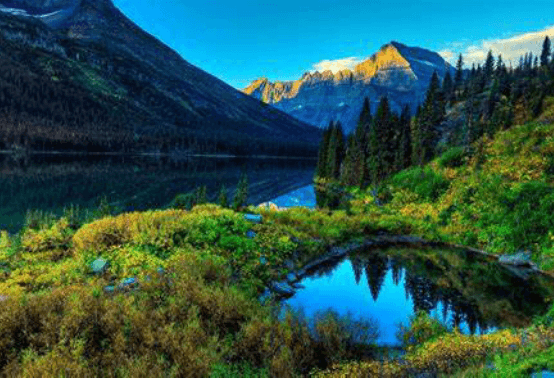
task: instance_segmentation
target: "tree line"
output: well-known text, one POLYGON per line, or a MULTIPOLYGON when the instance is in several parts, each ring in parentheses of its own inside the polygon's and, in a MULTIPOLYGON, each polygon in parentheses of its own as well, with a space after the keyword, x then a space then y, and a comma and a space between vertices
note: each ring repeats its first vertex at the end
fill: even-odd
POLYGON ((414 165, 423 165, 450 147, 462 146, 468 155, 476 154, 475 143, 485 135, 492 139, 496 132, 510 128, 514 124, 520 124, 531 120, 542 112, 544 99, 554 94, 554 59, 550 38, 545 36, 540 57, 529 53, 521 57, 517 67, 507 66, 500 55, 495 58, 490 50, 483 64, 473 65, 470 70, 464 68, 463 54, 459 54, 454 75, 447 71, 442 81, 435 71, 432 76, 423 103, 419 104, 415 114, 410 114, 410 105, 406 103, 399 114, 393 111, 386 96, 381 98, 375 114, 371 114, 369 98, 365 98, 356 129, 346 137, 340 122, 332 122, 324 131, 319 150, 316 177, 335 180, 349 186, 364 186, 377 184, 396 172, 414 165), (461 127, 457 126, 453 137, 445 145, 443 131, 450 124, 449 115, 455 113, 462 114, 464 121, 461 127))

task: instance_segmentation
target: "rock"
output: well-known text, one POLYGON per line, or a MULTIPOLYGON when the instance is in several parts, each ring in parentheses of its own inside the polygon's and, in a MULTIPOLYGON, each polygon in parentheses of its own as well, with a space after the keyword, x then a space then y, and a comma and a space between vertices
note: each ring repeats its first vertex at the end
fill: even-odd
POLYGON ((288 259, 284 261, 284 267, 290 270, 294 269, 295 267, 294 262, 288 259))
POLYGON ((295 289, 304 289, 305 287, 304 285, 297 283, 293 283, 291 286, 295 289))
POLYGON ((275 292, 280 295, 288 296, 292 296, 295 292, 294 288, 292 287, 285 281, 286 282, 279 282, 275 283, 275 282, 270 284, 270 289, 271 289, 275 292))
POLYGON ((109 262, 103 258, 99 258, 92 262, 91 266, 91 270, 92 270, 94 274, 102 274, 106 272, 109 266, 109 262))
POLYGON ((107 293, 114 293, 115 291, 115 287, 112 285, 108 286, 105 286, 104 288, 104 292, 107 293))
POLYGON ((532 374, 531 377, 534 378, 554 378, 554 372, 544 370, 541 372, 537 372, 532 374))
POLYGON ((246 233, 246 237, 250 239, 254 238, 256 235, 256 233, 254 231, 250 230, 249 229, 246 233))
POLYGON ((0 296, 0 302, 4 301, 10 298, 8 297, 10 296, 1 295, 0 296))
POLYGON ((251 214, 245 214, 244 217, 245 220, 255 223, 259 224, 262 223, 262 217, 261 215, 251 214))
POLYGON ((498 258, 498 262, 500 263, 513 265, 518 266, 530 266, 532 265, 531 260, 531 253, 529 252, 519 252, 514 255, 502 255, 498 258))
POLYGON ((297 280, 297 278, 296 274, 292 273, 288 273, 286 277, 286 280, 290 283, 291 283, 297 280))
POLYGON ((119 284, 117 288, 120 290, 128 289, 129 288, 133 288, 137 286, 138 286, 138 280, 134 277, 129 277, 131 278, 126 278, 119 284))
POLYGON ((259 260, 261 264, 265 265, 267 262, 267 261, 266 257, 262 256, 261 256, 259 260))

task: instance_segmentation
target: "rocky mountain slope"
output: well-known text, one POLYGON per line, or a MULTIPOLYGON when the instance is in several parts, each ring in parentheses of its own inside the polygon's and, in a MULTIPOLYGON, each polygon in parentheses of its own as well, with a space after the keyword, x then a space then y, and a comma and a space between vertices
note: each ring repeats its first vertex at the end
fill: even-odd
POLYGON ((432 74, 436 70, 441 80, 449 69, 453 75, 454 69, 439 54, 420 48, 407 46, 394 41, 385 45, 368 59, 360 63, 352 70, 348 69, 334 73, 332 71, 305 73, 300 80, 274 83, 265 78, 259 79, 243 90, 248 94, 292 115, 302 121, 321 127, 326 127, 331 120, 340 120, 346 131, 352 130, 356 125, 365 97, 369 97, 374 113, 381 97, 387 95, 393 108, 398 111, 406 104, 412 104, 413 111, 423 99, 432 74))
MULTIPOLYGON (((237 152, 247 145, 250 152, 279 153, 286 149, 298 151, 315 149, 320 136, 319 130, 238 91, 218 79, 187 62, 171 49, 141 29, 119 11, 110 0, 0 0, 0 60, 3 65, 11 66, 21 81, 33 87, 33 78, 41 78, 40 92, 77 93, 73 97, 84 98, 70 105, 76 107, 85 102, 95 103, 77 109, 74 114, 88 114, 91 107, 97 107, 94 114, 83 120, 64 121, 64 127, 93 138, 97 137, 92 130, 87 131, 85 124, 101 118, 107 134, 116 132, 127 147, 138 141, 153 140, 167 149, 178 148, 193 149, 204 146, 201 150, 237 152)), ((24 142, 31 145, 40 139, 44 145, 49 132, 38 132, 31 124, 31 131, 23 135, 2 135, 2 142, 7 146, 24 142)), ((47 109, 25 109, 25 117, 45 118, 56 124, 56 115, 47 109)), ((0 80, 0 86, 8 99, 17 97, 12 91, 17 90, 11 75, 0 80)), ((21 117, 22 108, 28 107, 23 99, 17 103, 3 104, 12 109, 6 117, 21 117)), ((52 100, 46 96, 37 100, 37 108, 52 100)), ((37 119, 28 121, 36 125, 37 119)), ((4 99, 0 96, 0 106, 4 99)))

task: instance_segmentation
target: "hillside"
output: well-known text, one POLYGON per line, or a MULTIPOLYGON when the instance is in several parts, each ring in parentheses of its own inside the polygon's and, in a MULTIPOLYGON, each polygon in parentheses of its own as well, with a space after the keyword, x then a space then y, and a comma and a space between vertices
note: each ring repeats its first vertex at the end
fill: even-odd
POLYGON ((292 115, 301 120, 322 128, 327 127, 331 121, 340 121, 347 133, 355 128, 365 97, 369 98, 372 110, 374 113, 382 96, 387 96, 394 110, 400 111, 404 105, 411 105, 412 113, 423 100, 433 72, 437 71, 439 78, 443 78, 448 70, 453 75, 453 68, 436 53, 420 48, 406 46, 398 42, 392 41, 370 57, 357 65, 351 70, 347 69, 336 73, 330 71, 305 73, 300 80, 274 83, 265 78, 259 79, 243 90, 248 94, 292 115))
POLYGON ((56 1, 22 1, 6 2, 0 10, 0 61, 4 67, 0 85, 2 111, 0 115, 7 125, 0 139, 4 148, 123 151, 127 150, 217 152, 313 155, 319 136, 318 130, 243 94, 209 74, 190 64, 168 47, 136 26, 108 0, 56 1))

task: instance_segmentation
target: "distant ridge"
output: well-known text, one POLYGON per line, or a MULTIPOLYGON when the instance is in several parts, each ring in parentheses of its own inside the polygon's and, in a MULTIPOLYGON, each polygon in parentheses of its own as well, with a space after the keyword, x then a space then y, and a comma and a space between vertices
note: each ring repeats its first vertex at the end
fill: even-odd
POLYGON ((327 126, 331 120, 340 120, 346 131, 352 131, 356 124, 365 96, 370 99, 374 112, 381 97, 387 94, 393 108, 399 110, 404 105, 410 103, 414 110, 418 103, 422 102, 432 74, 435 70, 442 79, 447 71, 455 72, 453 68, 437 53, 417 47, 410 47, 395 41, 385 44, 377 53, 355 66, 353 70, 346 69, 335 73, 329 70, 324 72, 304 73, 299 80, 272 83, 265 78, 258 79, 242 91, 292 115, 300 120, 322 128, 327 126))

